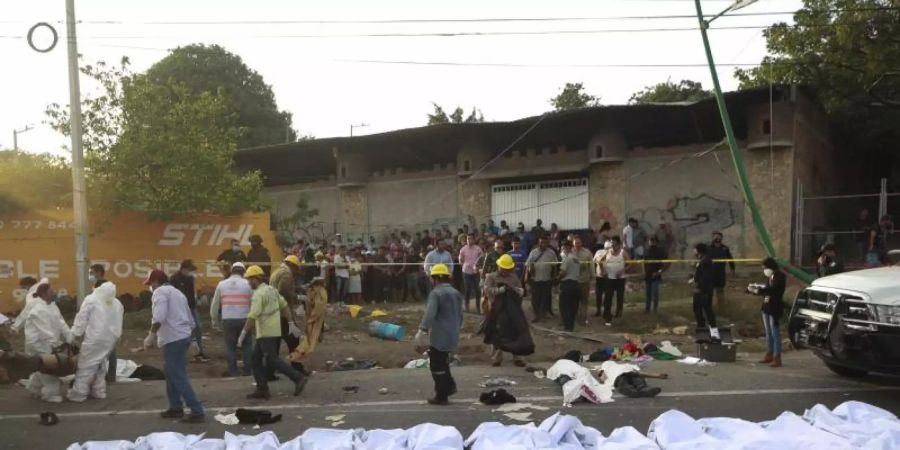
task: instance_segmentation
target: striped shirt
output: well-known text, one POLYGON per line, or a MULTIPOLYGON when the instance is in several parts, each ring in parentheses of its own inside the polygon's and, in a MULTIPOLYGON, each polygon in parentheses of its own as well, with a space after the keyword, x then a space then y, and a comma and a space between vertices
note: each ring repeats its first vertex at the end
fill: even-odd
POLYGON ((219 282, 216 288, 215 293, 210 308, 210 315, 213 323, 218 323, 219 309, 221 306, 221 317, 223 320, 234 319, 246 319, 250 309, 250 302, 252 295, 252 290, 248 281, 239 275, 232 275, 227 279, 219 282))

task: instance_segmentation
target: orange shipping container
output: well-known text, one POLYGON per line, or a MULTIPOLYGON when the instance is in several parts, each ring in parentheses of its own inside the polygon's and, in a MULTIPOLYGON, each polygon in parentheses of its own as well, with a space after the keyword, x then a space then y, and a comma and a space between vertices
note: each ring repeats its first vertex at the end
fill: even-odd
MULTIPOLYGON (((91 216, 91 231, 88 247, 91 264, 100 263, 106 267, 106 278, 117 284, 119 294, 130 293, 135 295, 146 288, 141 283, 151 269, 159 268, 170 274, 177 271, 181 260, 192 259, 198 267, 196 285, 198 289, 208 286, 214 287, 222 278, 221 270, 215 263, 216 257, 229 246, 231 239, 240 239, 245 254, 249 249, 248 236, 259 234, 274 260, 278 261, 281 252, 277 247, 270 225, 268 213, 245 214, 237 216, 193 215, 162 221, 151 221, 141 214, 131 212, 112 217, 91 216)), ((0 216, 0 312, 14 312, 21 309, 24 292, 17 287, 19 279, 26 276, 46 277, 60 293, 73 295, 77 290, 72 211, 33 211, 0 216)))

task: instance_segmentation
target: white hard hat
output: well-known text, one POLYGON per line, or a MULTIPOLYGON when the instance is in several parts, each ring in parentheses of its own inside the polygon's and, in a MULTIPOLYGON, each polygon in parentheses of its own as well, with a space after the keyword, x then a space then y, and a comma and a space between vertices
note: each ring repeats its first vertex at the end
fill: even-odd
POLYGON ((242 269, 246 269, 245 265, 241 262, 239 261, 234 263, 233 263, 231 267, 233 269, 238 268, 242 269))

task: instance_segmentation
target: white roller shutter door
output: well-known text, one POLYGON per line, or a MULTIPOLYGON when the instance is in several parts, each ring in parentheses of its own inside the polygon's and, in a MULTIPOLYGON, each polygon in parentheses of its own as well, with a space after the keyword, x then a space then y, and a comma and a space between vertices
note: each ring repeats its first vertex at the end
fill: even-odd
POLYGON ((498 222, 505 219, 512 229, 519 222, 523 222, 528 230, 534 225, 537 219, 541 219, 547 229, 554 222, 562 229, 585 229, 589 227, 588 184, 587 178, 494 185, 492 189, 491 210, 493 219, 498 222))

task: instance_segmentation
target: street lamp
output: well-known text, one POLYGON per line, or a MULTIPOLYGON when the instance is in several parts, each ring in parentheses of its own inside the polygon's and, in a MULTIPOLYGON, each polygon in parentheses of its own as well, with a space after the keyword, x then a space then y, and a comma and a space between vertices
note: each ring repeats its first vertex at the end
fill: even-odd
MULTIPOLYGON (((741 189, 747 205, 750 210, 754 226, 765 251, 768 256, 775 258, 776 254, 752 191, 742 155, 739 150, 729 114, 726 105, 719 81, 715 64, 708 37, 708 29, 711 22, 729 12, 738 10, 758 1, 756 0, 738 0, 723 11, 706 21, 702 11, 700 0, 694 0, 702 38, 713 84, 713 88, 733 163, 740 182, 741 189)), ((803 271, 779 262, 789 273, 806 282, 812 282, 812 277, 803 271)))
POLYGON ((33 126, 29 125, 21 129, 14 129, 13 132, 13 145, 14 151, 18 151, 18 135, 24 133, 33 129, 33 126))
POLYGON ((352 137, 354 134, 354 129, 359 128, 367 127, 370 125, 367 123, 360 123, 358 124, 351 124, 350 127, 350 136, 352 137))

